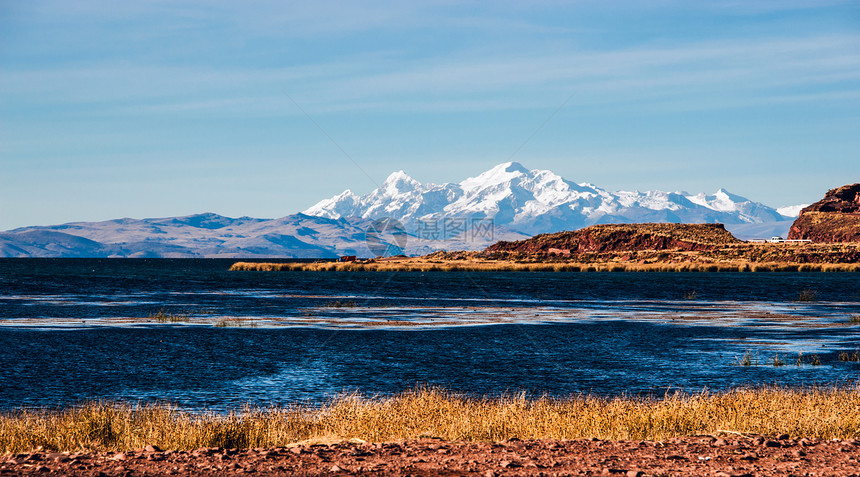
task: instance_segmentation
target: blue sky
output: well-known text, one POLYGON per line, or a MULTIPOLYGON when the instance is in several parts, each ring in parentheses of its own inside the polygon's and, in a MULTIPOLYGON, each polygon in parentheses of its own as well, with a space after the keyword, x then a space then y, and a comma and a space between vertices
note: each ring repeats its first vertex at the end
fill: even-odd
POLYGON ((116 218, 173 216, 209 211, 231 216, 277 217, 294 213, 347 188, 366 194, 400 168, 422 182, 456 182, 508 160, 613 190, 654 189, 714 193, 719 187, 775 207, 815 201, 829 188, 860 180, 860 8, 858 1, 734 1, 414 2, 150 1, 128 2, 6 0, 0 3, 0 230, 29 225, 116 218))

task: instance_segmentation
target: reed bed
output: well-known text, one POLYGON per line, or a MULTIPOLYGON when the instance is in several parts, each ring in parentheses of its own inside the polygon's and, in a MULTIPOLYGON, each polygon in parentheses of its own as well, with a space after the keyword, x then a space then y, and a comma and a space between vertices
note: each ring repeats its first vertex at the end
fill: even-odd
POLYGON ((21 410, 0 414, 0 452, 25 452, 39 447, 60 451, 101 450, 123 451, 155 445, 165 449, 192 449, 202 447, 248 448, 282 446, 301 441, 351 439, 378 442, 436 436, 448 440, 497 441, 508 439, 564 439, 583 438, 657 440, 682 436, 733 433, 825 438, 860 438, 860 388, 771 388, 737 389, 722 393, 669 394, 659 399, 652 397, 607 397, 580 395, 564 398, 528 398, 522 394, 499 397, 465 397, 440 389, 420 388, 386 398, 366 398, 356 395, 343 396, 321 406, 298 405, 284 408, 248 408, 228 414, 182 412, 167 404, 135 405, 98 402, 60 410, 21 410))
POLYGON ((587 263, 519 262, 467 261, 433 262, 414 260, 406 260, 398 262, 331 262, 297 263, 237 262, 231 266, 230 271, 338 271, 395 272, 404 271, 427 272, 441 271, 452 272, 460 271, 481 272, 506 271, 535 272, 860 272, 860 263, 809 263, 805 264, 789 263, 724 263, 716 264, 687 262, 683 263, 587 263))

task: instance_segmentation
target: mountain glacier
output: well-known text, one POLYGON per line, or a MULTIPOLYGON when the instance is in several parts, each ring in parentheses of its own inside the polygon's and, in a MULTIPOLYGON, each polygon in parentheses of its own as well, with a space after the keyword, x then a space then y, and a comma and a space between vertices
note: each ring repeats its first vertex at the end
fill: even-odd
POLYGON ((562 230, 569 230, 602 223, 669 222, 703 223, 712 222, 738 225, 783 222, 792 220, 772 208, 720 189, 713 195, 655 191, 625 191, 611 192, 589 183, 576 183, 568 181, 548 170, 529 170, 515 162, 507 162, 457 184, 422 184, 401 171, 391 174, 381 187, 365 195, 357 195, 348 190, 337 196, 321 201, 303 212, 307 215, 337 219, 355 217, 367 219, 395 218, 408 228, 424 222, 436 222, 451 218, 492 220, 494 226, 531 235, 562 230))

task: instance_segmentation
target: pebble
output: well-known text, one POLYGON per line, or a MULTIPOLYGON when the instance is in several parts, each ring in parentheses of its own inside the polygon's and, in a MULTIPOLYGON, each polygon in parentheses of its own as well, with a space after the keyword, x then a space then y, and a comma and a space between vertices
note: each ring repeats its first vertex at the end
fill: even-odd
POLYGON ((628 470, 626 474, 627 477, 642 477, 645 473, 637 470, 628 470))
POLYGON ((144 447, 144 451, 147 452, 160 452, 163 450, 157 446, 153 445, 148 445, 144 447))

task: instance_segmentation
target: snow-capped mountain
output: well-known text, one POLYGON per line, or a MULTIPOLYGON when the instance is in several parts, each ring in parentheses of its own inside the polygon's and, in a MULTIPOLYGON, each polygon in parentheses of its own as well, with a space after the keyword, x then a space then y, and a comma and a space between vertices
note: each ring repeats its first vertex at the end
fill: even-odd
POLYGON ((499 240, 519 240, 538 233, 575 229, 598 223, 653 222, 721 222, 740 239, 787 235, 792 220, 796 207, 776 210, 720 189, 713 195, 655 191, 610 192, 588 183, 572 183, 547 170, 529 170, 514 162, 507 162, 457 184, 422 184, 401 171, 391 174, 381 187, 363 196, 349 191, 322 201, 302 213, 275 219, 231 218, 209 213, 178 217, 143 219, 119 219, 101 222, 81 222, 52 226, 26 227, 0 233, 0 257, 246 257, 327 258, 343 255, 374 256, 393 251, 414 255, 438 250, 479 250, 499 240), (397 219, 404 227, 391 230, 388 218, 397 219))
POLYGON ((668 222, 743 224, 782 222, 790 219, 772 208, 720 189, 713 195, 655 191, 625 191, 611 192, 588 183, 576 183, 568 181, 548 170, 529 170, 515 162, 507 162, 457 184, 422 184, 400 171, 391 174, 381 187, 361 197, 348 190, 337 196, 321 201, 303 212, 308 215, 337 219, 355 217, 367 219, 394 218, 411 227, 424 223, 456 218, 493 220, 494 225, 531 235, 539 233, 569 230, 601 223, 668 222))

